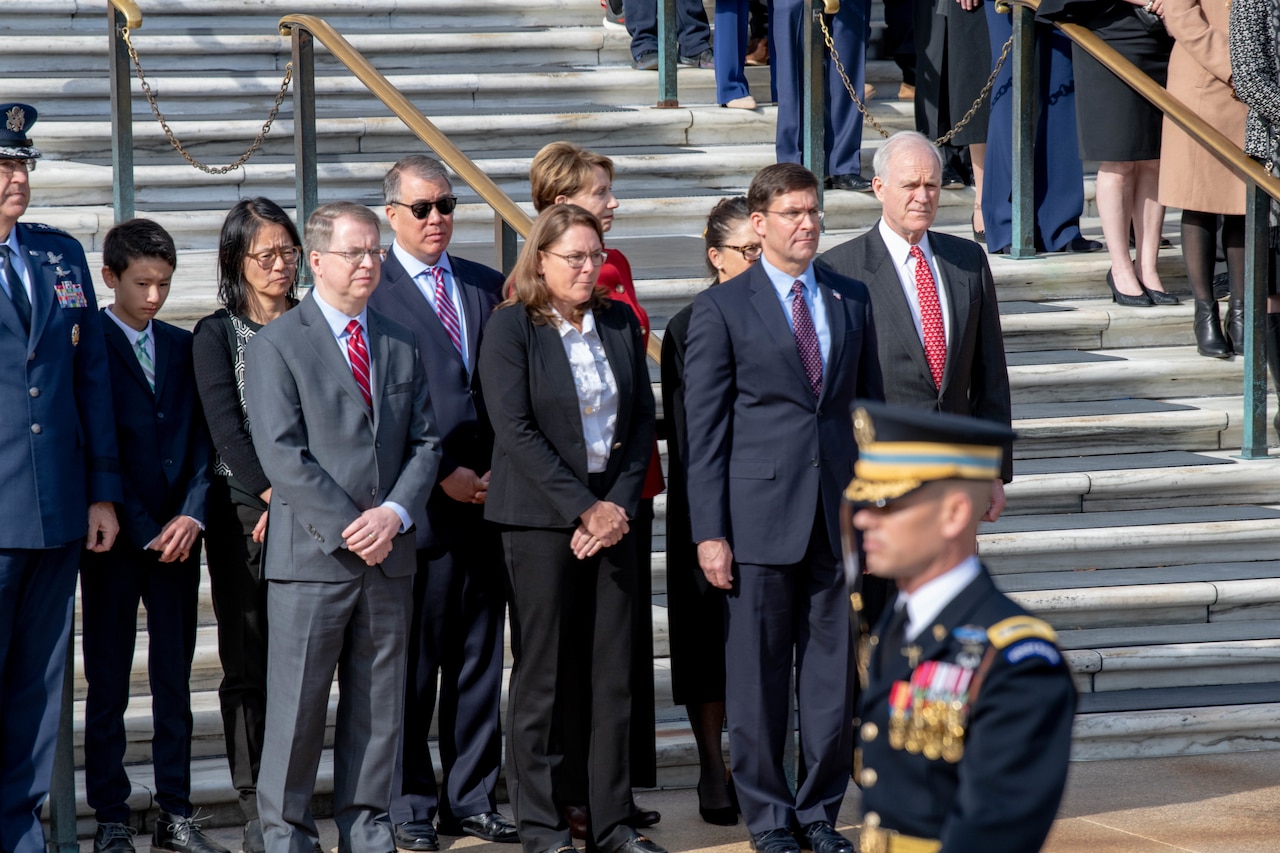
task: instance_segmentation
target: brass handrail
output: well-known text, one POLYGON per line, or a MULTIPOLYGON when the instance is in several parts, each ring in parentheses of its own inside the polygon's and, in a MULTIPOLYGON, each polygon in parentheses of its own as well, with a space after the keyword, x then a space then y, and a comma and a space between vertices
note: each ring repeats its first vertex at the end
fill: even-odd
POLYGON ((121 13, 125 18, 126 26, 131 29, 139 29, 142 25, 142 12, 134 0, 108 0, 109 4, 121 13))
POLYGON ((312 15, 292 14, 280 18, 279 29, 282 36, 290 36, 294 27, 308 31, 329 50, 332 55, 345 66, 424 143, 504 220, 522 236, 527 235, 533 220, 441 131, 429 120, 358 51, 324 19, 312 15))
MULTIPOLYGON (((1129 86, 1158 108, 1171 120, 1199 142, 1222 163, 1243 180, 1251 181, 1273 198, 1280 199, 1280 179, 1270 175, 1264 167, 1244 152, 1240 147, 1136 67, 1102 39, 1087 28, 1079 24, 1055 22, 1055 26, 1129 86)), ((1011 0, 1016 4, 1037 11, 1041 0, 1011 0)))

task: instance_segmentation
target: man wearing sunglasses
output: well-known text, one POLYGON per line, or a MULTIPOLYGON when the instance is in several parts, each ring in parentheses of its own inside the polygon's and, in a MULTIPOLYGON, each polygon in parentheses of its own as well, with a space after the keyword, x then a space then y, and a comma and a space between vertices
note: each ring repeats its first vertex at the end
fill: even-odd
POLYGON ((483 518, 493 439, 475 373, 476 356, 489 315, 501 299, 503 276, 494 269, 449 254, 456 201, 444 166, 427 156, 411 154, 395 164, 383 179, 386 214, 395 236, 370 305, 411 328, 417 337, 444 454, 437 479, 425 507, 417 507, 417 568, 406 687, 406 710, 400 766, 389 811, 400 850, 437 851, 438 833, 511 843, 519 841, 514 824, 497 812, 495 790, 501 761, 500 702, 505 608, 504 571, 499 536, 483 518), (440 678, 439 739, 443 784, 438 789, 428 743, 431 719, 436 707, 438 674, 440 678))

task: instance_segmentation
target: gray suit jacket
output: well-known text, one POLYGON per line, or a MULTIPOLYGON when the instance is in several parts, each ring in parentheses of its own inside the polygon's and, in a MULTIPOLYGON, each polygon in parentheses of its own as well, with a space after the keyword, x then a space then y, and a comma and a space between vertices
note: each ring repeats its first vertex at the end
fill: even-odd
MULTIPOLYGON (((887 402, 973 416, 1009 426, 1011 419, 1010 391, 995 287, 984 250, 970 240, 931 231, 928 236, 947 296, 950 325, 946 364, 940 389, 934 386, 924 350, 899 280, 877 225, 867 232, 824 253, 817 264, 867 284, 874 310, 879 357, 887 402)), ((1005 448, 1002 478, 1006 483, 1012 479, 1012 445, 1005 448)))
MULTIPOLYGON (((246 354, 245 389, 255 448, 272 488, 264 577, 275 580, 346 581, 365 573, 367 565, 344 548, 341 532, 365 510, 391 500, 411 512, 425 504, 440 463, 439 439, 433 421, 424 372, 413 333, 375 311, 368 310, 368 345, 372 367, 372 412, 366 406, 343 353, 312 296, 280 317, 252 338, 246 354)), ((397 536, 391 555, 380 567, 388 577, 408 576, 416 569, 413 530, 397 536)))

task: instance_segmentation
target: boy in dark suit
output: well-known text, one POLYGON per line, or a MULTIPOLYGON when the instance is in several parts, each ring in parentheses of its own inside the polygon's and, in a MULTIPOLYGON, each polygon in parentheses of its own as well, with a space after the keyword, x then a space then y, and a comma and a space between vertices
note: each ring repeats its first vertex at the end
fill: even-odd
POLYGON ((139 599, 145 604, 150 641, 148 659, 154 730, 152 748, 158 813, 151 847, 182 853, 229 853, 206 838, 194 820, 189 796, 192 723, 188 682, 195 648, 200 549, 211 448, 196 395, 190 333, 153 319, 167 298, 176 261, 174 242, 165 230, 150 220, 134 219, 114 227, 105 237, 103 279, 115 295, 114 305, 102 309, 125 499, 116 507, 122 529, 114 548, 105 554, 86 553, 81 566, 84 665, 87 683, 85 753, 87 799, 97 814, 94 853, 128 853, 133 850, 128 799, 132 789, 123 765, 126 746, 124 715, 128 701, 139 599))

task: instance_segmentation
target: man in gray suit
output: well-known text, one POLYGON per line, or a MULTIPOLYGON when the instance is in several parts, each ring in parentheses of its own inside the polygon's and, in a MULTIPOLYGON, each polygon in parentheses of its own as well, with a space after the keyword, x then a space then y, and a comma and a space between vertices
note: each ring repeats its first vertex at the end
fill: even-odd
POLYGON ((259 807, 268 853, 311 853, 319 835, 309 807, 323 744, 327 705, 336 666, 340 690, 335 731, 333 811, 343 853, 389 853, 396 848, 387 814, 403 712, 406 644, 411 610, 415 551, 410 508, 424 507, 441 457, 416 340, 410 331, 365 306, 381 275, 379 220, 364 206, 341 202, 317 208, 306 223, 305 240, 315 285, 311 296, 253 337, 247 352, 246 395, 256 451, 273 488, 264 569, 268 583, 269 644, 267 706, 262 766, 258 785, 259 807))
MULTIPOLYGON (((913 131, 894 134, 875 154, 872 188, 882 205, 882 218, 874 229, 823 254, 817 264, 865 283, 871 296, 886 402, 987 419, 1007 427, 1011 419, 1010 392, 996 294, 985 251, 973 241, 929 230, 937 213, 941 187, 942 161, 938 150, 926 137, 913 131)), ((1012 443, 1005 450, 1000 480, 996 480, 984 520, 996 521, 1005 505, 1003 484, 1012 478, 1012 443)))

